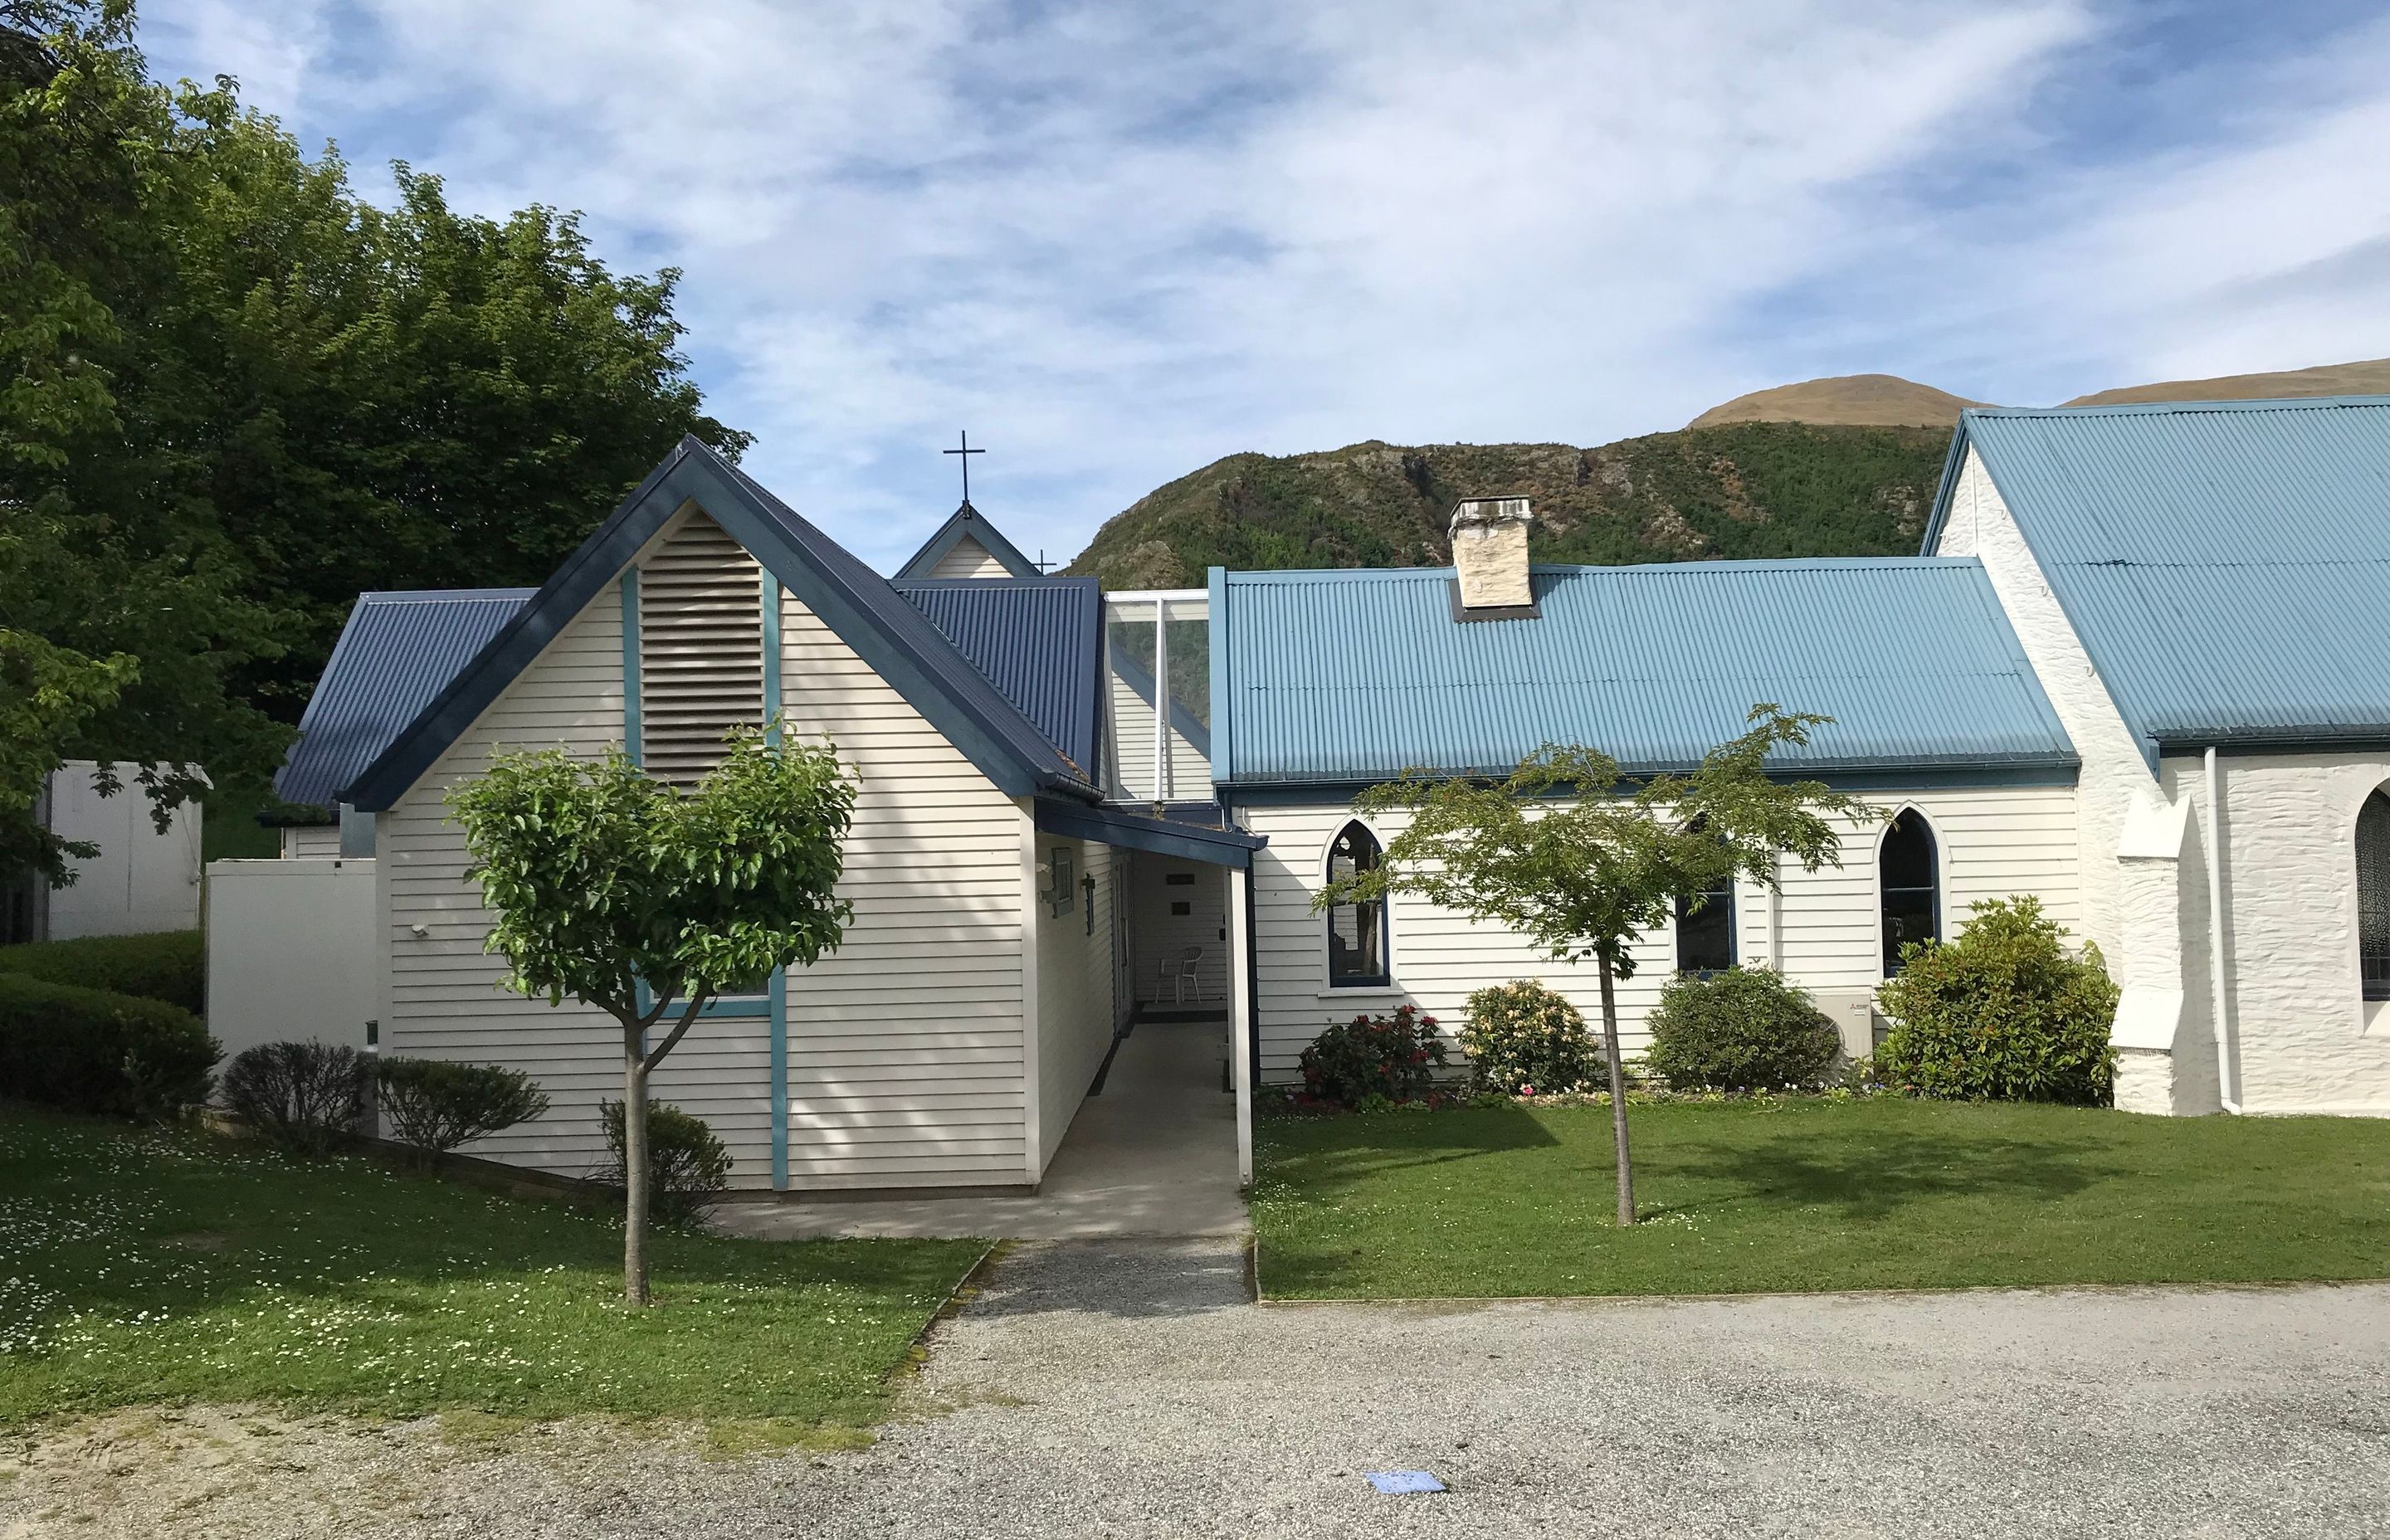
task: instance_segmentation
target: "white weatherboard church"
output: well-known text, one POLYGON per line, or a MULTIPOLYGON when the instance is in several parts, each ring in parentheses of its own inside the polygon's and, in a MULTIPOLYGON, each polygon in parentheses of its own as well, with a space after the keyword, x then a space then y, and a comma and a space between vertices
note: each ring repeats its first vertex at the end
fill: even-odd
POLYGON ((2102 951, 2120 982, 2118 1105, 2139 1112, 2390 1112, 2390 397, 1965 413, 1920 556, 1615 568, 1528 567, 1523 502, 1486 498, 1457 510, 1455 569, 1213 573, 1202 591, 1099 594, 1094 580, 1041 576, 968 502, 894 580, 883 579, 702 444, 685 443, 540 590, 366 597, 285 773, 285 794, 342 815, 321 860, 371 865, 373 1007, 382 1052, 513 1063, 539 1077, 555 1108, 474 1152, 573 1175, 599 1163, 598 1102, 620 1084, 611 1019, 506 995, 445 790, 501 749, 625 747, 661 776, 700 775, 727 726, 770 715, 835 743, 861 788, 843 886, 856 918, 838 954, 713 1010, 659 1072, 657 1093, 703 1116, 734 1149, 739 1183, 788 1190, 1034 1187, 1124 1027, 1161 1016, 1215 1020, 1249 1172, 1251 1084, 1293 1078, 1300 1049, 1328 1022, 1411 1000, 1455 1025, 1472 989, 1537 976, 1596 1013, 1591 973, 1542 959, 1510 935, 1409 900, 1314 915, 1309 902, 1333 868, 1373 860, 1393 830, 1354 818, 1355 794, 1409 767, 1498 774, 1546 741, 1584 741, 1638 771, 1688 766, 1762 700, 1836 719, 1782 768, 1859 791, 1887 817, 1847 828, 1840 866, 1733 892, 1643 943, 1625 1001, 1627 1050, 1670 969, 1766 964, 1814 993, 1861 1052, 1872 1041, 1870 1000, 1908 940, 1955 934, 1975 901, 2026 893, 2102 951))

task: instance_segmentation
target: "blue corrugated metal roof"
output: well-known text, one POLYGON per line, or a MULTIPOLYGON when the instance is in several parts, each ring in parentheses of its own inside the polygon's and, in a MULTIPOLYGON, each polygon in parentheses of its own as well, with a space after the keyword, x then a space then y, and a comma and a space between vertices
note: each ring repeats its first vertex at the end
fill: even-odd
POLYGON ((700 440, 688 436, 548 580, 523 609, 346 790, 346 799, 371 812, 391 807, 565 624, 611 580, 684 502, 695 501, 1000 788, 1014 796, 1048 789, 1094 801, 1099 794, 1086 772, 1070 761, 893 585, 700 440))
POLYGON ((1027 579, 962 579, 893 582, 893 586, 918 608, 959 651, 1072 762, 1092 774, 1096 750, 1101 613, 1099 584, 1094 578, 1043 577, 1027 579))
MULTIPOLYGON (((1963 413, 1951 456, 1954 469, 1974 447, 2128 725, 2150 751, 2215 742, 2319 742, 2390 738, 2390 648, 2382 640, 2390 592, 2390 396, 2183 404, 2036 411, 1974 408, 1963 413)), ((1938 537, 1957 478, 1947 474, 1927 539, 1938 537)))
POLYGON ((1687 766, 1743 727, 1748 708, 1762 700, 1837 719, 1783 761, 1809 770, 2065 768, 2076 760, 1977 561, 1953 558, 1846 558, 1533 569, 1541 619, 1459 622, 1451 615, 1451 570, 1227 573, 1215 580, 1224 680, 1215 681, 1214 777, 1229 785, 1374 782, 1413 766, 1451 773, 1502 773, 1546 742, 1579 742, 1613 753, 1629 772, 1687 766))
POLYGON ((276 791, 282 801, 333 810, 341 790, 380 753, 533 596, 533 588, 365 593, 359 597, 302 717, 301 735, 276 777, 276 791))

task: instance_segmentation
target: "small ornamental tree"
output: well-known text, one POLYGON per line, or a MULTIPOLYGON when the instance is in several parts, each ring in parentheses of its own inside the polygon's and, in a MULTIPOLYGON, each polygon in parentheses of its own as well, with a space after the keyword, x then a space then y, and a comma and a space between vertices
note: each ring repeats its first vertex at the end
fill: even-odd
POLYGON ((1410 892, 1446 908, 1507 927, 1560 961, 1593 960, 1598 968, 1616 1155, 1617 1222, 1631 1226, 1635 1213, 1614 984, 1635 973, 1632 938, 1667 924, 1677 897, 1724 890, 1738 877, 1773 887, 1780 854, 1790 854, 1810 871, 1839 857, 1830 815, 1873 815, 1864 803, 1814 781, 1773 781, 1764 768, 1771 749, 1806 744, 1810 728, 1831 720, 1762 704, 1751 708, 1745 733, 1712 750, 1694 772, 1628 781, 1610 755, 1581 746, 1547 745, 1499 782, 1412 773, 1363 792, 1356 807, 1404 824, 1375 868, 1329 884, 1314 900, 1315 910, 1410 892))
POLYGON ((625 1301, 648 1303, 645 1241, 649 1207, 648 1080, 719 993, 792 965, 810 965, 840 943, 851 906, 835 893, 855 793, 830 744, 774 744, 751 728, 732 734, 724 761, 690 792, 648 776, 619 749, 589 761, 556 750, 495 758, 484 774, 452 789, 448 803, 462 826, 486 905, 497 916, 484 947, 508 958, 507 988, 559 1005, 569 996, 610 1012, 622 1024, 625 1109, 625 1301))

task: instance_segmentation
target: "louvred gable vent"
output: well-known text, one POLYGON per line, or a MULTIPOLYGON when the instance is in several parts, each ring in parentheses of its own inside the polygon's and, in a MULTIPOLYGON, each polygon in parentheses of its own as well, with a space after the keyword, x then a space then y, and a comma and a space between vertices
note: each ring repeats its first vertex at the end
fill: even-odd
POLYGON ((739 725, 761 725, 765 717, 760 570, 755 558, 710 519, 695 512, 648 556, 639 572, 640 719, 643 764, 651 775, 677 783, 691 784, 722 761, 726 731, 739 725))

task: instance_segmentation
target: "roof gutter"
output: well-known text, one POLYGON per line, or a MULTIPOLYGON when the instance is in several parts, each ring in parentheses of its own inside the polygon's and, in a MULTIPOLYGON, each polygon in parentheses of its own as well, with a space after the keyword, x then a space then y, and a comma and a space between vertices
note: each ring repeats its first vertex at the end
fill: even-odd
POLYGON ((2217 749, 2211 744, 2204 754, 2205 824, 2211 986, 2211 1014, 2216 1048, 2220 1103, 2224 1110, 2236 1115, 2242 1113, 2233 1071, 2226 956, 2225 905, 2227 891, 2224 846, 2223 774, 2217 749))

